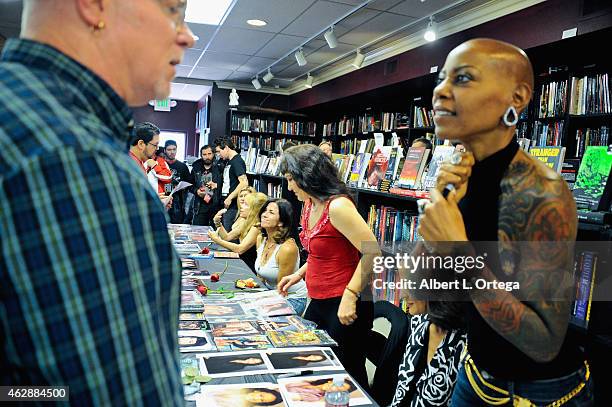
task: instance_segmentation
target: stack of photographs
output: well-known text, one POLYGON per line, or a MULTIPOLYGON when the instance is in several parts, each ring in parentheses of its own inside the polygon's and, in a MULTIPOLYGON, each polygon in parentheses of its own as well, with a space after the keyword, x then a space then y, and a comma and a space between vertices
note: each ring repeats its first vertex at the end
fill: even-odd
MULTIPOLYGON (((323 375, 321 376, 295 377, 287 378, 279 378, 278 383, 282 395, 288 407, 325 407, 325 391, 331 387, 335 375, 323 375)), ((342 374, 344 381, 344 385, 350 396, 349 406, 355 406, 372 404, 368 397, 348 375, 342 374)))
POLYGON ((282 395, 277 384, 269 383, 247 383, 243 384, 217 385, 208 385, 203 387, 201 392, 196 396, 196 407, 253 407, 258 406, 277 407, 281 407, 285 406, 282 395))
POLYGON ((335 370, 342 371, 343 367, 331 349, 327 348, 304 348, 300 349, 272 349, 234 352, 228 353, 207 353, 198 355, 200 362, 200 372, 213 378, 219 378, 274 373, 297 373, 305 370, 312 371, 324 371, 335 370))

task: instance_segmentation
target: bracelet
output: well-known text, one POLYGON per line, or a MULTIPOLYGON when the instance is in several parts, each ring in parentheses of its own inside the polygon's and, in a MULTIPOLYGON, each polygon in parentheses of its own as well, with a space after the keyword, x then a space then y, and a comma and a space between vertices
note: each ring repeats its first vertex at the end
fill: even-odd
POLYGON ((356 292, 347 286, 346 285, 345 290, 347 290, 351 293, 358 298, 360 298, 360 294, 356 292))

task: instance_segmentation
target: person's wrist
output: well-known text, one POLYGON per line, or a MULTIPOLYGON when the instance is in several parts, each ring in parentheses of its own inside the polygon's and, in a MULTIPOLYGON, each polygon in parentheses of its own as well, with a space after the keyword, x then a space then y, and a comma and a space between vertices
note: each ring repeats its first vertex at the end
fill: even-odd
POLYGON ((360 298, 360 294, 356 291, 347 286, 345 288, 345 292, 347 292, 351 294, 355 299, 359 299, 360 298))

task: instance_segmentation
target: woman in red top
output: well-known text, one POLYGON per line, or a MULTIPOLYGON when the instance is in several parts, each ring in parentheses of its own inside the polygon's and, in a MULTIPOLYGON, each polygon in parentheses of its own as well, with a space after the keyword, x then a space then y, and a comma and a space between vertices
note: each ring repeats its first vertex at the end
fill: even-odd
MULTIPOLYGON (((319 328, 326 330, 339 345, 338 356, 346 369, 363 386, 367 387, 367 377, 365 369, 365 346, 363 340, 371 329, 373 313, 372 302, 361 300, 361 292, 370 280, 373 258, 380 253, 375 237, 357 210, 344 183, 339 180, 336 167, 320 149, 312 145, 299 145, 285 150, 281 170, 288 182, 288 188, 303 202, 301 242, 308 253, 308 262, 295 273, 282 279, 278 285, 279 291, 286 296, 289 287, 304 278, 311 301, 303 317, 317 323, 319 328)), ((365 294, 372 294, 366 290, 365 294)))

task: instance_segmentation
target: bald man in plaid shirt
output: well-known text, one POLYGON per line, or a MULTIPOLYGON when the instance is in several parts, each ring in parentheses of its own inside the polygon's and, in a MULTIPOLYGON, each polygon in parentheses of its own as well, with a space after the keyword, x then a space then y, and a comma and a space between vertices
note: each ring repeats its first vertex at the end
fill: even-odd
POLYGON ((184 0, 117 0, 95 1, 59 0, 25 0, 21 38, 7 41, 0 59, 0 252, 0 384, 7 386, 30 385, 69 386, 70 404, 93 406, 173 406, 183 404, 177 337, 181 265, 167 233, 166 216, 159 199, 140 170, 127 154, 132 118, 128 105, 143 105, 150 99, 168 97, 172 77, 185 49, 193 46, 193 36, 184 23, 184 0))

